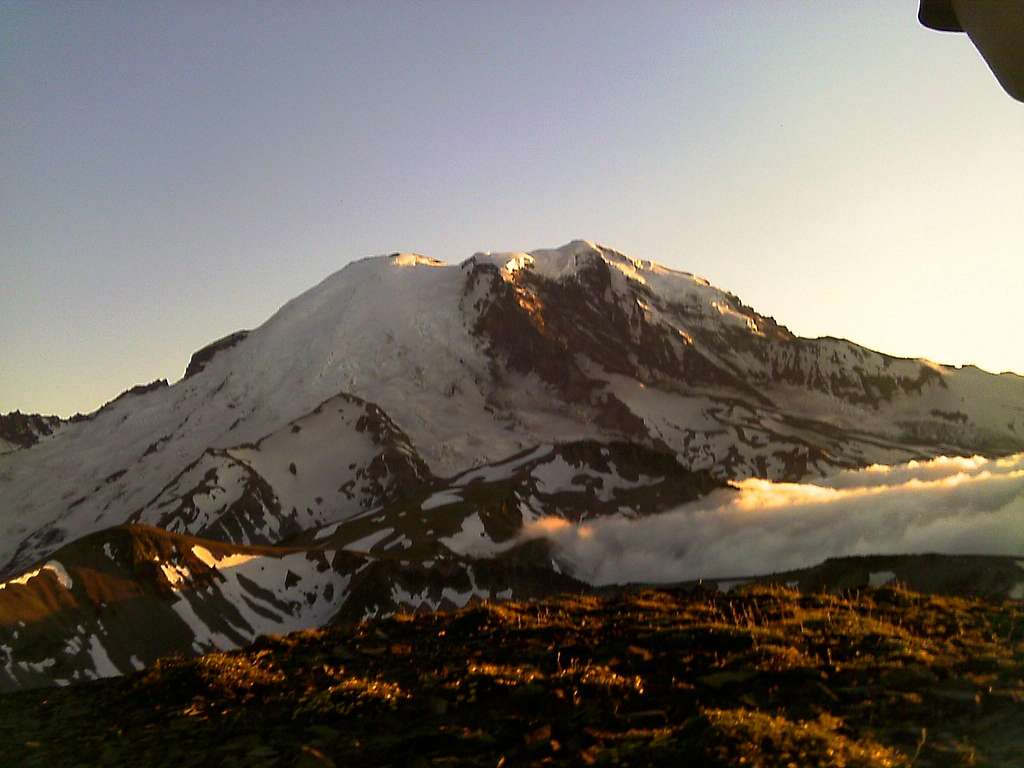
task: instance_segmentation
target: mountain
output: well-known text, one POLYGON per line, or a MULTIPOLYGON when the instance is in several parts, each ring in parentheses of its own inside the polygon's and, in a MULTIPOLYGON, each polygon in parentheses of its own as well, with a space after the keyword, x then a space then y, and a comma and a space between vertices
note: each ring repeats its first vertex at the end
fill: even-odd
POLYGON ((379 504, 431 475, 445 477, 541 444, 585 439, 630 441, 670 453, 687 469, 707 469, 720 478, 800 479, 835 469, 947 454, 1006 453, 1024 448, 1024 378, 886 356, 839 339, 801 339, 707 281, 580 240, 558 249, 527 253, 478 254, 455 266, 410 253, 356 261, 284 306, 259 329, 230 335, 195 354, 182 381, 135 387, 90 416, 80 417, 49 435, 39 426, 32 449, 5 454, 0 461, 3 530, 0 575, 14 574, 73 538, 131 520, 170 525, 230 541, 273 543, 309 527, 379 504))
MULTIPOLYGON (((13 413, 0 421, 0 624, 0 642, 21 672, 7 674, 14 681, 81 679, 87 670, 126 669, 137 630, 128 625, 152 613, 160 634, 193 651, 247 642, 257 633, 320 624, 359 607, 366 614, 441 605, 445 588, 464 596, 541 595, 563 565, 539 543, 526 547, 516 537, 523 524, 547 515, 569 519, 656 514, 739 478, 797 481, 846 468, 956 454, 1002 455, 1024 450, 1024 378, 887 356, 836 338, 803 339, 707 281, 582 240, 559 248, 522 253, 479 253, 453 266, 409 252, 355 261, 287 304, 261 326, 216 341, 193 354, 182 381, 135 386, 92 414, 61 420, 13 413), (195 611, 203 627, 190 625, 175 594, 177 568, 217 586, 195 611), (30 651, 28 623, 52 621, 52 634, 77 661, 66 669, 43 665, 58 656, 30 651), (196 548, 237 563, 238 585, 196 553, 196 548), (115 619, 107 593, 146 608, 132 619, 115 619), (250 572, 257 561, 288 582, 263 582, 250 572), (491 566, 499 573, 485 586, 474 578, 491 566)), ((145 664, 166 648, 157 644, 135 658, 145 664)))

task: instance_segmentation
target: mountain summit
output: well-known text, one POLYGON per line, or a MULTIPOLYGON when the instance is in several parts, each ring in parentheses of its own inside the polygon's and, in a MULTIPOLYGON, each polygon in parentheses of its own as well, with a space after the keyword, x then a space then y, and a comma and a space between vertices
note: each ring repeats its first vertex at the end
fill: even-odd
POLYGON ((480 252, 453 266, 418 254, 400 253, 355 261, 288 303, 261 326, 217 340, 193 355, 183 380, 136 386, 95 412, 66 421, 16 414, 0 418, 0 616, 0 685, 11 687, 78 680, 129 671, 173 650, 192 654, 244 645, 258 635, 406 610, 455 607, 477 598, 528 598, 583 586, 545 540, 523 541, 524 527, 544 517, 577 523, 599 517, 636 518, 660 513, 745 477, 797 482, 852 468, 953 454, 1001 455, 1024 450, 1024 378, 883 355, 840 339, 804 339, 707 281, 585 240, 561 248, 509 253, 480 252))

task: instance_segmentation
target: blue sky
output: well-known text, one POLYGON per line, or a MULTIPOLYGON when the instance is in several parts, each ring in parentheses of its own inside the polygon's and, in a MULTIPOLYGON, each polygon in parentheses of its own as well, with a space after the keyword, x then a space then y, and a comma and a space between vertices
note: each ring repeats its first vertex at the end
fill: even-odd
POLYGON ((275 308, 356 257, 403 249, 457 262, 479 250, 529 250, 584 238, 703 275, 803 335, 840 335, 882 351, 1024 373, 1020 295, 1024 280, 1024 106, 1005 96, 966 37, 928 31, 916 23, 916 2, 549 2, 531 3, 4 3, 0 11, 0 409, 66 414, 91 410, 135 383, 181 376, 191 351, 235 329, 259 325, 275 308))

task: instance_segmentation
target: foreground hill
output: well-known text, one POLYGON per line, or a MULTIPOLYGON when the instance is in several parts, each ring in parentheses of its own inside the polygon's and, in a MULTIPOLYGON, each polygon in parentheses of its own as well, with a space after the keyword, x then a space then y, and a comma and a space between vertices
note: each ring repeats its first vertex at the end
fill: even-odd
POLYGON ((363 547, 332 546, 331 542, 301 548, 239 547, 142 526, 124 526, 85 537, 37 569, 0 586, 0 691, 29 687, 78 683, 140 670, 167 654, 193 655, 245 646, 260 636, 325 625, 355 623, 365 617, 407 611, 457 608, 474 599, 526 599, 584 587, 572 578, 551 571, 543 543, 523 546, 481 561, 449 551, 407 560, 393 553, 368 554, 363 547))
POLYGON ((261 639, 243 652, 210 654, 194 660, 168 659, 134 675, 70 688, 28 691, 0 696, 0 764, 31 766, 364 766, 653 765, 726 766, 1018 766, 1024 763, 1024 681, 1024 613, 1020 604, 914 594, 896 586, 832 595, 805 594, 779 587, 752 587, 726 594, 699 589, 622 591, 606 596, 565 596, 528 604, 513 602, 472 606, 453 614, 429 613, 261 639))
POLYGON ((585 440, 626 442, 672 455, 686 470, 707 470, 720 479, 755 477, 789 481, 851 467, 940 455, 1003 454, 1024 449, 1024 378, 886 356, 843 340, 801 338, 709 282, 581 240, 560 248, 523 253, 481 253, 453 266, 411 253, 355 261, 287 304, 259 328, 216 341, 195 354, 182 381, 136 386, 94 413, 63 422, 13 414, 0 420, 0 579, 18 575, 81 536, 130 521, 148 522, 233 543, 279 544, 304 531, 350 518, 437 481, 543 445, 585 440))
POLYGON ((454 609, 473 599, 528 599, 585 586, 562 572, 547 543, 521 541, 523 526, 545 515, 573 522, 610 514, 635 519, 656 514, 722 486, 706 472, 685 470, 672 455, 628 443, 577 442, 539 447, 441 481, 413 461, 401 436, 370 405, 345 397, 326 401, 318 412, 283 431, 292 439, 321 441, 330 424, 348 419, 360 439, 309 455, 293 476, 285 467, 275 496, 244 467, 265 469, 277 446, 272 438, 236 454, 210 451, 163 492, 146 524, 117 526, 77 538, 18 576, 0 584, 0 689, 80 682, 141 669, 167 653, 195 654, 244 646, 260 634, 284 632, 402 611, 454 609), (363 460, 339 465, 349 479, 338 492, 353 498, 377 498, 378 505, 353 503, 346 520, 310 529, 331 489, 338 454, 352 460, 356 449, 364 449, 363 460), (284 531, 291 534, 285 545, 266 545, 284 531), (246 543, 208 538, 219 533, 246 543), (404 477, 400 493, 390 483, 404 477), (286 508, 273 499, 292 501, 286 508))

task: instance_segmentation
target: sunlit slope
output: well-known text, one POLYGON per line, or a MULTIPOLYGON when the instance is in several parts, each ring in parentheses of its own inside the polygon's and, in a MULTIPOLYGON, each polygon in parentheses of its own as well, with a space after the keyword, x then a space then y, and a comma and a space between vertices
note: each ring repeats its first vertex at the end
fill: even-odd
POLYGON ((0 455, 0 577, 15 575, 63 544, 100 529, 133 519, 236 541, 276 542, 415 490, 426 480, 448 477, 537 446, 575 440, 626 441, 676 455, 682 465, 726 478, 760 477, 794 480, 845 467, 947 454, 1004 453, 1024 449, 1024 379, 889 357, 836 339, 804 340, 706 281, 581 240, 558 249, 508 254, 480 253, 454 266, 409 253, 356 261, 290 302, 259 328, 220 340, 197 353, 183 381, 138 387, 86 418, 64 423, 30 447, 0 455), (359 431, 360 408, 381 426, 359 431), (330 401, 339 418, 316 411, 330 401))
POLYGON ((880 768, 967 765, 1015 768, 1024 762, 1020 667, 1024 650, 1022 605, 923 595, 892 587, 836 594, 806 594, 775 586, 721 594, 704 590, 640 590, 601 597, 568 595, 533 603, 509 602, 468 607, 456 613, 403 616, 261 640, 243 653, 211 653, 195 660, 169 659, 130 677, 59 690, 26 691, 0 696, 0 719, 8 728, 0 744, 0 762, 12 765, 73 766, 82 764, 172 766, 293 764, 314 766, 447 765, 651 765, 880 768))

